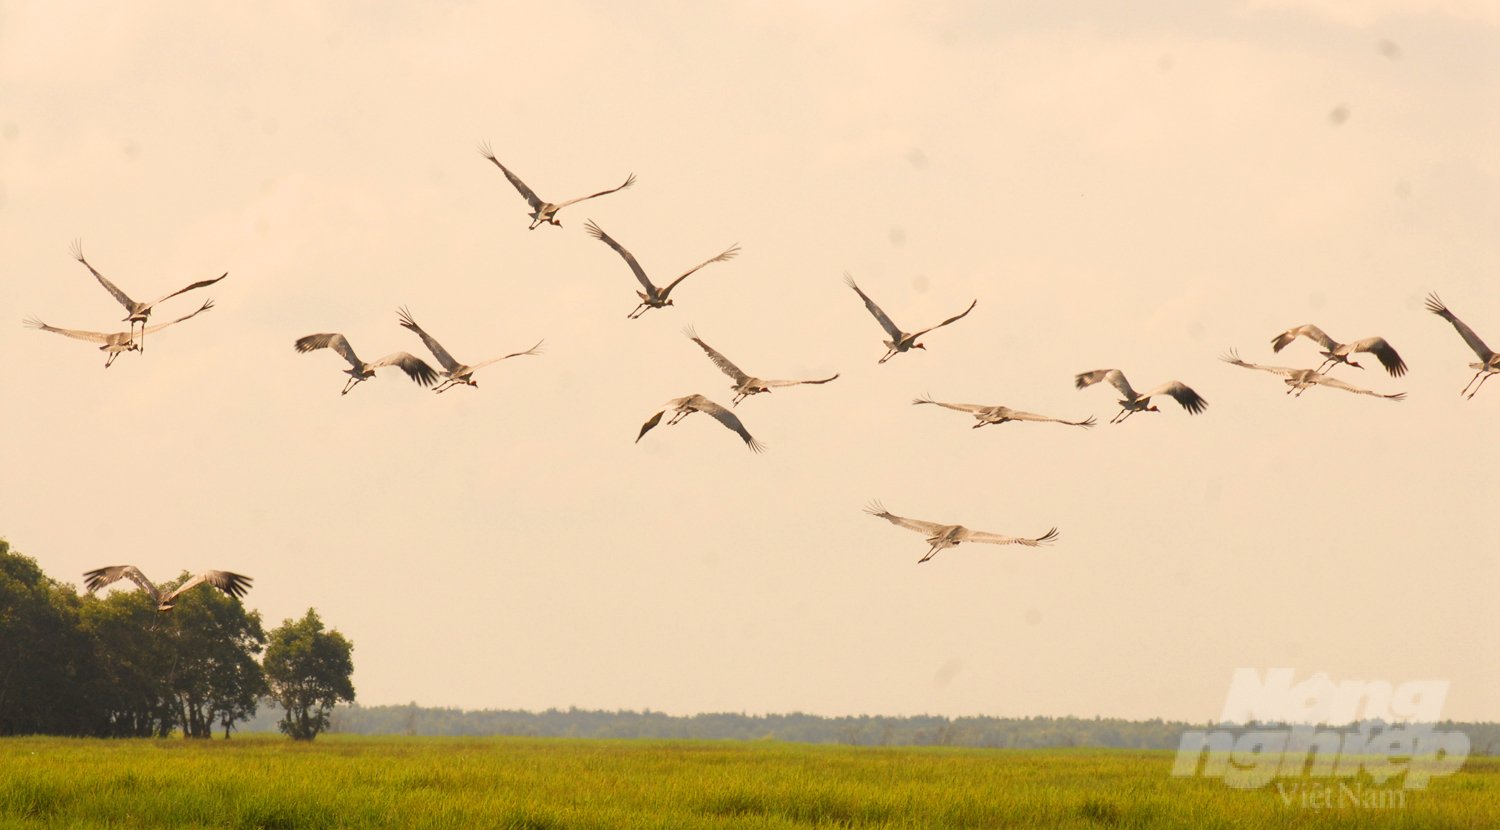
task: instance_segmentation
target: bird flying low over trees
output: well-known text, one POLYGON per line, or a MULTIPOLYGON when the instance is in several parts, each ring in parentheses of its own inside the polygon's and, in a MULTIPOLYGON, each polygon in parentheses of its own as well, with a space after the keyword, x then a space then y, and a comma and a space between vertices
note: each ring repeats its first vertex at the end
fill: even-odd
POLYGON ((1273 352, 1278 352, 1301 336, 1318 343, 1326 360, 1315 370, 1320 372, 1334 364, 1342 363, 1357 368, 1364 368, 1360 364, 1349 359, 1349 355, 1358 352, 1370 353, 1376 357, 1392 377, 1400 377, 1406 373, 1407 366, 1395 350, 1383 337, 1371 337, 1345 344, 1335 341, 1315 325, 1308 324, 1286 330, 1272 339, 1273 352))
POLYGON ((345 337, 338 333, 321 333, 304 336, 295 341, 294 346, 298 352, 304 353, 323 348, 330 348, 350 363, 350 368, 342 371, 350 376, 340 395, 346 395, 357 384, 373 378, 377 369, 388 366, 398 366, 414 382, 423 387, 432 386, 437 380, 437 373, 425 362, 407 352, 401 351, 392 353, 367 364, 360 360, 345 337))
POLYGON ((1292 394, 1298 398, 1309 386, 1319 385, 1359 394, 1399 401, 1405 398, 1405 393, 1383 394, 1356 387, 1313 369, 1297 369, 1285 367, 1259 365, 1241 360, 1233 349, 1219 358, 1225 362, 1242 367, 1281 375, 1288 386, 1287 394, 1292 394))
MULTIPOLYGON (((102 344, 99 349, 107 354, 105 368, 108 368, 119 354, 129 351, 137 351, 141 348, 135 341, 132 332, 107 333, 60 328, 48 325, 33 316, 26 319, 24 325, 75 339, 102 344)), ((172 321, 146 327, 142 330, 142 334, 156 332, 189 319, 204 311, 214 308, 211 298, 194 312, 172 321)))
POLYGON ((876 362, 884 363, 896 354, 905 352, 914 348, 926 350, 926 345, 917 342, 918 338, 929 332, 956 322, 969 314, 977 304, 977 297, 965 311, 928 328, 911 333, 901 330, 873 300, 860 289, 850 274, 844 273, 845 283, 856 292, 863 301, 867 309, 892 339, 883 341, 887 349, 886 354, 876 362))
POLYGON ((1159 408, 1150 404, 1151 397, 1159 395, 1171 396, 1192 416, 1201 413, 1208 405, 1207 401, 1192 389, 1179 381, 1170 381, 1142 394, 1135 392, 1121 371, 1116 369, 1108 369, 1082 373, 1075 377, 1075 387, 1081 389, 1106 380, 1118 389, 1124 397, 1118 402, 1122 409, 1110 422, 1121 423, 1137 412, 1158 412, 1159 408))
POLYGON ((675 424, 694 412, 704 412, 719 421, 722 425, 738 434, 752 452, 759 453, 764 451, 764 445, 754 439, 736 415, 728 409, 699 394, 695 394, 670 400, 643 424, 637 437, 636 442, 657 425, 667 410, 674 410, 674 416, 666 422, 669 426, 675 424))
POLYGON ((157 611, 170 611, 174 599, 201 584, 206 584, 218 589, 237 599, 242 598, 250 588, 253 578, 231 572, 218 570, 205 571, 191 578, 169 593, 164 594, 134 565, 118 565, 102 567, 85 573, 85 585, 90 595, 122 578, 132 581, 149 595, 157 604, 157 611))
POLYGON ((538 197, 536 193, 498 160, 487 143, 480 146, 480 153, 497 166, 527 202, 532 211, 531 215, 533 220, 529 228, 533 230, 539 225, 545 223, 561 227, 561 223, 556 218, 556 213, 565 207, 583 201, 616 192, 631 187, 636 180, 634 173, 630 174, 623 184, 615 188, 558 203, 547 202, 538 197))
POLYGON ((1058 538, 1057 528, 1052 528, 1043 535, 1033 538, 1008 536, 989 532, 971 530, 959 524, 943 524, 901 517, 888 512, 879 501, 872 501, 865 509, 866 513, 886 520, 895 525, 924 534, 931 548, 917 563, 926 562, 943 549, 957 546, 965 542, 972 542, 1001 545, 1019 545, 1035 547, 1051 543, 1058 538))
POLYGON ((796 380, 767 380, 747 375, 734 364, 717 351, 700 339, 692 327, 684 328, 684 334, 702 348, 712 362, 735 382, 730 388, 736 393, 731 404, 732 408, 746 397, 761 393, 769 393, 771 389, 798 385, 817 384, 824 384, 839 378, 839 373, 824 379, 796 380))

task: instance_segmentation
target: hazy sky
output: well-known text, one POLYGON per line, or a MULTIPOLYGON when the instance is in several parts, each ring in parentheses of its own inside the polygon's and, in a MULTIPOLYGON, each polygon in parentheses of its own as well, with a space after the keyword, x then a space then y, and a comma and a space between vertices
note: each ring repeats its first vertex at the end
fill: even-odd
POLYGON ((1500 342, 1500 11, 1460 0, 1184 2, 1150 4, 923 2, 367 4, 0 3, 0 311, 1 462, 0 534, 61 580, 105 564, 132 563, 163 579, 184 569, 229 568, 256 578, 247 600, 271 626, 312 606, 353 640, 360 701, 480 707, 648 708, 670 711, 1217 717, 1235 667, 1288 666, 1345 679, 1450 679, 1447 716, 1500 719, 1500 524, 1500 387, 1462 401, 1473 353, 1421 300, 1434 290, 1490 343, 1500 342), (342 331, 366 360, 422 344, 395 321, 402 304, 461 360, 472 362, 547 340, 547 354, 482 369, 478 385, 437 396, 390 372, 342 397, 339 357, 292 350, 301 334, 342 331), (1407 378, 1340 368, 1340 378, 1410 398, 1400 404, 1320 388, 1290 399, 1277 379, 1216 361, 1227 347, 1256 362, 1311 367, 1318 354, 1305 340, 1273 356, 1272 335, 1310 321, 1343 340, 1385 335, 1412 366, 1407 378), (1106 421, 1117 411, 1112 388, 1073 389, 1074 373, 1119 367, 1142 389, 1179 378, 1211 402, 1197 418, 1175 406, 1091 430, 1023 423, 972 430, 967 415, 908 404, 917 395, 1106 421), (21 327, 27 313, 62 327, 123 331, 122 310, 67 253, 74 237, 104 274, 141 299, 228 271, 222 284, 163 304, 153 321, 179 316, 211 296, 217 308, 149 341, 106 371, 92 346, 21 327), (700 392, 727 404, 729 382, 680 331, 687 325, 753 375, 841 379, 749 399, 737 411, 769 451, 758 457, 703 414, 632 443, 640 424, 668 398, 700 392), (1059 526, 1061 539, 1046 550, 963 545, 919 566, 923 538, 860 512, 871 498, 900 515, 1028 536, 1059 526), (738 241, 744 253, 680 284, 675 306, 626 321, 638 288, 620 257, 582 231, 592 217, 663 281, 738 241), (877 366, 883 334, 839 276, 845 269, 908 330, 936 323, 979 298, 970 317, 927 338, 928 348, 877 366), (545 198, 568 199, 640 177, 634 189, 563 210, 562 225, 529 231, 526 204, 475 148, 482 140, 545 198))

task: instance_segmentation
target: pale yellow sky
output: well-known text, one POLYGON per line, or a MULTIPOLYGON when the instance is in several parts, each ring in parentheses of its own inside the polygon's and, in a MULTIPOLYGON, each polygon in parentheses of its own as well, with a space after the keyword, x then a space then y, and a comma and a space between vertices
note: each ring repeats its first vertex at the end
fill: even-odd
POLYGON ((1343 679, 1448 679, 1451 717, 1500 719, 1496 420, 1500 388, 1461 401, 1472 353, 1421 301, 1432 290, 1492 343, 1500 338, 1500 106, 1500 14, 1456 0, 1177 2, 1142 11, 1111 3, 459 3, 373 11, 365 4, 0 3, 0 310, 0 387, 6 394, 0 534, 63 580, 103 564, 136 563, 152 576, 217 566, 256 577, 247 601, 273 625, 312 606, 356 643, 356 686, 364 703, 768 712, 1216 717, 1235 667, 1290 666, 1343 679), (547 354, 482 369, 477 387, 434 396, 392 373, 342 396, 338 357, 292 351, 297 336, 339 330, 366 359, 422 344, 395 323, 402 304, 459 358, 471 362, 547 340, 547 354), (1345 380, 1410 397, 1397 404, 1320 388, 1290 400, 1276 379, 1216 361, 1229 346, 1261 364, 1312 366, 1307 342, 1272 355, 1271 335, 1309 321, 1346 340, 1383 334, 1412 366, 1407 378, 1343 369, 1345 380), (917 395, 1109 420, 1113 390, 1073 390, 1074 373, 1120 367, 1140 388, 1179 378, 1211 402, 1198 418, 1175 407, 1090 431, 1026 423, 972 430, 965 415, 908 404, 917 395), (215 308, 105 369, 91 347, 19 326, 27 313, 73 329, 122 330, 121 309, 67 253, 77 237, 94 265, 128 292, 147 297, 229 270, 227 281, 162 306, 159 321, 213 297, 215 308), (631 443, 642 421, 669 398, 699 392, 727 404, 729 383, 680 332, 684 325, 758 376, 842 378, 747 400, 737 411, 769 451, 758 457, 702 414, 631 443), (1060 542, 1042 550, 962 546, 918 567, 923 539, 859 512, 873 498, 897 514, 1019 535, 1060 527, 1060 542), (628 322, 636 285, 617 255, 582 231, 592 217, 663 281, 738 241, 744 253, 679 285, 675 306, 628 322), (632 190, 564 210, 561 227, 528 231, 525 203, 474 147, 484 141, 545 198, 566 199, 640 177, 632 190), (908 330, 937 322, 979 298, 971 316, 879 367, 881 331, 839 277, 846 270, 908 330))

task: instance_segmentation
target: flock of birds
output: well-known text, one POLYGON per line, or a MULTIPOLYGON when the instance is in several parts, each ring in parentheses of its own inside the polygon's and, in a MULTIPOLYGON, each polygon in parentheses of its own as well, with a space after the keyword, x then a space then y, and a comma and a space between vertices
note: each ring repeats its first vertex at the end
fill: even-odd
MULTIPOLYGON (((302 353, 329 348, 349 363, 343 395, 384 367, 397 367, 416 383, 441 393, 460 385, 477 387, 476 370, 509 358, 540 355, 542 344, 470 365, 459 362, 403 308, 398 310, 398 323, 421 339, 442 370, 406 351, 396 351, 368 363, 359 358, 344 335, 330 331, 296 338, 293 348, 302 353)), ((1281 375, 1289 393, 1299 397, 1309 386, 1320 386, 1399 401, 1403 393, 1385 394, 1357 387, 1328 374, 1340 365, 1364 369, 1352 356, 1372 354, 1392 377, 1403 377, 1408 367, 1386 338, 1375 336, 1341 344, 1314 324, 1289 328, 1271 339, 1272 351, 1278 353, 1302 337, 1317 344, 1324 359, 1315 369, 1269 366, 1243 361, 1233 349, 1220 358, 1231 365, 1281 375)), ((128 331, 108 333, 53 327, 33 317, 24 320, 26 326, 101 345, 107 369, 122 352, 144 352, 144 336, 183 322, 215 307, 209 299, 195 311, 166 323, 147 325, 155 307, 181 294, 214 285, 229 275, 198 281, 149 302, 134 301, 85 260, 80 243, 75 243, 71 253, 127 311, 128 331)), ((1169 396, 1192 416, 1203 412, 1209 403, 1192 388, 1175 379, 1138 393, 1119 369, 1099 369, 1074 376, 1078 390, 1106 381, 1120 392, 1119 410, 1110 423, 1122 423, 1137 412, 1160 412, 1151 399, 1169 396)), ((874 501, 865 512, 924 535, 930 548, 918 562, 925 562, 944 549, 968 542, 1007 545, 1040 546, 1058 538, 1056 527, 1037 537, 1016 537, 896 516, 874 501)), ((90 594, 120 579, 129 579, 154 598, 160 611, 171 609, 174 598, 199 585, 209 585, 237 598, 243 596, 252 580, 244 575, 214 570, 197 575, 165 595, 134 566, 118 564, 85 573, 90 594)), ((618 253, 640 284, 639 303, 626 317, 636 320, 648 311, 674 305, 671 293, 687 278, 708 265, 733 259, 740 251, 738 244, 696 265, 662 286, 653 282, 630 251, 590 220, 584 230, 618 253)), ((752 452, 763 452, 765 446, 754 438, 734 411, 702 395, 694 394, 669 400, 639 428, 637 443, 670 411, 669 426, 701 411, 738 435, 752 452)), ((975 298, 963 312, 915 332, 904 331, 846 272, 845 280, 887 335, 879 365, 912 349, 927 349, 919 338, 966 318, 978 304, 975 298)), ((749 375, 688 328, 684 332, 732 382, 731 408, 750 396, 789 386, 827 384, 840 376, 801 380, 768 380, 749 375)), ((1469 365, 1477 372, 1460 393, 1471 400, 1489 377, 1500 373, 1500 356, 1434 294, 1427 298, 1426 309, 1450 323, 1479 360, 1469 365)), ((557 203, 544 201, 484 145, 479 151, 503 173, 530 206, 531 231, 545 224, 562 227, 556 215, 566 207, 631 188, 636 180, 633 174, 617 187, 557 203)), ((1045 422, 1091 429, 1096 419, 1068 420, 999 406, 944 402, 923 396, 911 402, 965 412, 977 420, 973 428, 1016 421, 1045 422)))

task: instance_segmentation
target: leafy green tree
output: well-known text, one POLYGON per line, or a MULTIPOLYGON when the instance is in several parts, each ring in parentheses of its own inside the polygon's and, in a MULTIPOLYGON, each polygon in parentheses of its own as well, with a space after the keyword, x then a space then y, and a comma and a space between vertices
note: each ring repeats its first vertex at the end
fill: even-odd
MULTIPOLYGON (((262 670, 255 658, 267 643, 258 612, 247 611, 242 603, 218 591, 201 588, 187 592, 176 600, 173 609, 165 614, 167 632, 176 656, 168 680, 185 738, 210 738, 216 722, 224 727, 226 740, 234 722, 254 717, 259 699, 268 691, 262 670)), ((176 582, 162 588, 168 592, 190 577, 185 571, 176 582)))
POLYGON ((78 628, 80 604, 74 588, 46 577, 34 560, 11 550, 8 542, 0 538, 0 734, 87 734, 91 719, 86 690, 97 667, 92 646, 78 628))
POLYGON ((330 711, 340 700, 353 702, 355 693, 351 680, 353 668, 351 642, 336 630, 327 630, 313 608, 300 621, 285 620, 280 627, 270 632, 263 667, 271 695, 285 713, 277 728, 296 740, 312 740, 328 726, 330 711))

